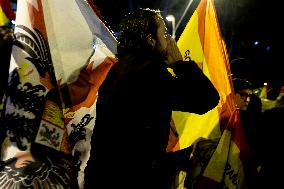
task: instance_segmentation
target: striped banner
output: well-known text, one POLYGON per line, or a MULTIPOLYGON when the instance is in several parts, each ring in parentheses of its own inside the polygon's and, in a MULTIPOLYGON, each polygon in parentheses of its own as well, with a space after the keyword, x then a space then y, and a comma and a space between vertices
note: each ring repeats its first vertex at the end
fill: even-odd
POLYGON ((185 61, 190 58, 196 62, 203 71, 206 76, 210 79, 218 91, 220 96, 220 102, 216 107, 207 113, 202 115, 192 114, 194 113, 173 112, 173 118, 179 137, 179 142, 173 149, 173 151, 185 148, 192 144, 198 137, 211 138, 220 137, 223 129, 227 126, 227 122, 230 116, 235 110, 233 93, 229 67, 228 57, 225 45, 221 37, 218 22, 217 22, 215 10, 211 1, 202 0, 193 14, 177 43, 184 58, 185 61), (220 118, 225 119, 223 122, 220 122, 220 118))
POLYGON ((214 188, 213 183, 223 184, 225 188, 240 188, 243 181, 243 170, 242 163, 248 151, 248 147, 239 121, 239 113, 235 106, 234 93, 232 85, 231 75, 226 47, 221 35, 216 13, 214 7, 213 0, 201 0, 185 28, 177 43, 185 61, 191 59, 197 63, 204 73, 212 82, 220 94, 220 99, 219 103, 215 108, 203 115, 199 115, 191 113, 179 112, 173 112, 173 119, 172 123, 175 127, 177 132, 178 138, 171 135, 169 140, 168 151, 176 151, 188 147, 200 138, 211 139, 220 139, 218 145, 203 174, 204 182, 200 182, 199 189, 214 188))

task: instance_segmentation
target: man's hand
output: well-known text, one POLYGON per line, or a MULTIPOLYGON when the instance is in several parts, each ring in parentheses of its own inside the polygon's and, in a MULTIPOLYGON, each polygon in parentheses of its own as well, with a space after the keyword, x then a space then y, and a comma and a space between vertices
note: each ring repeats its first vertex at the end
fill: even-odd
POLYGON ((177 46, 175 39, 173 39, 170 35, 168 36, 167 37, 167 44, 166 57, 166 61, 165 61, 168 65, 172 65, 176 62, 180 60, 182 60, 182 56, 177 46))

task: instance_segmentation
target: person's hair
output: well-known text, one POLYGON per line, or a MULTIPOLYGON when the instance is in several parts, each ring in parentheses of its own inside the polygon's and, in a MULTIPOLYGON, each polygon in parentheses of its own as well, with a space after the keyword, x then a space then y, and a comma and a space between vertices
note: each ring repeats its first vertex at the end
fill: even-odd
POLYGON ((245 79, 239 78, 235 78, 231 81, 233 81, 233 86, 235 93, 237 93, 242 90, 245 89, 252 89, 252 83, 245 79))
POLYGON ((158 36, 157 35, 157 30, 159 26, 158 23, 158 18, 162 18, 160 11, 147 8, 145 9, 140 8, 136 11, 128 14, 123 18, 119 26, 120 31, 118 39, 119 43, 118 44, 118 56, 119 56, 131 53, 142 52, 148 51, 150 47, 147 42, 147 37, 150 33, 154 37, 158 36))
POLYGON ((250 80, 252 79, 253 67, 253 65, 248 59, 240 57, 235 59, 233 59, 230 63, 230 67, 231 73, 232 73, 234 78, 242 78, 250 80))

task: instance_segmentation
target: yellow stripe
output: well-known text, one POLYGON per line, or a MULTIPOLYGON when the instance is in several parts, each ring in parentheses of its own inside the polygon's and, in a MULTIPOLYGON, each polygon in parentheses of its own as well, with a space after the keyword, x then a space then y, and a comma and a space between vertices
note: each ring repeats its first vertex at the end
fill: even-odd
POLYGON ((202 47, 200 41, 198 30, 198 16, 196 11, 195 11, 190 20, 186 26, 177 43, 178 46, 183 56, 183 57, 185 61, 189 55, 192 60, 193 60, 201 67, 204 60, 204 57, 202 47))
MULTIPOLYGON (((191 113, 177 112, 173 112, 173 117, 177 131, 179 135, 179 143, 180 149, 186 148, 194 142, 197 138, 202 137, 208 138, 208 136, 213 132, 217 132, 213 135, 220 135, 220 130, 212 131, 219 124, 219 115, 216 108, 203 115, 199 115, 191 113)), ((209 73, 206 61, 203 52, 202 46, 200 40, 198 29, 198 14, 196 10, 187 25, 184 31, 180 37, 177 43, 185 61, 188 55, 189 55, 192 60, 194 60, 203 71, 206 76, 211 80, 209 73)))
MULTIPOLYGON (((193 143, 198 137, 213 138, 217 138, 221 135, 219 119, 220 119, 220 112, 224 110, 223 107, 226 103, 229 103, 229 107, 233 106, 230 101, 232 100, 227 98, 232 92, 232 86, 228 76, 229 74, 227 53, 224 44, 220 35, 219 27, 216 18, 216 16, 212 2, 207 0, 207 6, 199 6, 193 14, 188 23, 185 29, 181 35, 177 43, 180 50, 183 56, 184 60, 188 60, 188 57, 195 61, 205 74, 212 82, 219 92, 221 99, 217 107, 205 114, 199 115, 191 113, 177 112, 173 112, 173 118, 179 137, 179 148, 182 149, 187 147, 193 143), (204 23, 205 21, 204 31, 199 31, 200 29, 198 23, 204 23), (206 11, 205 17, 199 17, 198 12, 201 16, 201 11, 206 11), (205 18, 205 20, 197 20, 200 18, 205 18), (202 37, 204 43, 200 42, 202 37), (204 36, 200 36, 202 33, 204 36), (202 47, 203 43, 204 47, 202 47)), ((227 112, 223 115, 230 115, 230 107, 227 112)))
POLYGON ((1 5, 0 7, 0 26, 2 26, 6 24, 8 21, 9 23, 9 19, 8 19, 3 11, 1 5))

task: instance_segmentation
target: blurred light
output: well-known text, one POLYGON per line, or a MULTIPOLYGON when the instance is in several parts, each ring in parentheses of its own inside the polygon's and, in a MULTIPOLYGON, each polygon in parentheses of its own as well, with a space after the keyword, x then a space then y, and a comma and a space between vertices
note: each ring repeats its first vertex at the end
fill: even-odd
POLYGON ((121 37, 120 36, 120 32, 113 32, 113 35, 117 38, 121 37))
POLYGON ((267 46, 266 49, 268 51, 272 50, 271 49, 271 46, 267 46))
POLYGON ((167 15, 166 18, 166 20, 171 22, 175 20, 175 17, 172 15, 167 15))
POLYGON ((176 27, 175 22, 175 17, 172 15, 167 15, 166 18, 166 20, 172 23, 172 37, 175 38, 176 27))
POLYGON ((266 86, 269 84, 265 82, 263 85, 266 86))
POLYGON ((254 44, 254 45, 258 45, 259 43, 259 41, 255 41, 254 44))

